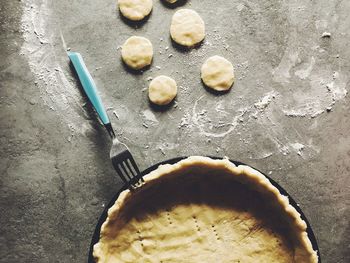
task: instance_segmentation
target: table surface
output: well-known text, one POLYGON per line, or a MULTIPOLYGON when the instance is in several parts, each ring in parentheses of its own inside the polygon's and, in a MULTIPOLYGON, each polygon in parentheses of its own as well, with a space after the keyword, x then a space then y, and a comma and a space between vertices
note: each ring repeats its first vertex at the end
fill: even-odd
POLYGON ((58 1, 48 0, 1 1, 0 84, 0 172, 0 262, 84 262, 87 258, 89 243, 97 220, 105 205, 121 186, 109 160, 110 141, 83 94, 69 65, 64 46, 81 53, 98 87, 119 138, 128 145, 141 169, 163 160, 179 156, 198 155, 226 156, 246 163, 266 173, 284 187, 299 203, 314 229, 324 262, 350 262, 349 204, 350 200, 350 105, 349 94, 350 51, 348 47, 350 36, 350 1, 282 1, 278 0, 232 1, 187 1, 183 7, 195 9, 206 21, 207 37, 199 48, 188 51, 179 50, 170 40, 168 31, 172 14, 180 7, 172 9, 155 0, 153 12, 145 23, 132 24, 122 20, 116 8, 115 0, 58 1), (235 68, 236 80, 231 92, 221 95, 212 94, 204 88, 200 79, 200 68, 205 59, 217 53, 232 61, 235 68), (120 60, 120 46, 131 35, 145 36, 152 41, 155 54, 152 67, 138 74, 128 71, 120 60), (178 82, 179 93, 174 104, 162 111, 151 107, 146 96, 150 78, 161 74, 169 75, 178 82))

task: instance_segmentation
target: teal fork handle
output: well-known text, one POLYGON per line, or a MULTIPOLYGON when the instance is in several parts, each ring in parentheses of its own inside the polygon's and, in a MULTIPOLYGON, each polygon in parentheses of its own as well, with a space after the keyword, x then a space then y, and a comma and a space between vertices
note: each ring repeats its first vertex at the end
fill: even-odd
POLYGON ((100 119, 107 129, 108 130, 107 126, 111 126, 110 121, 104 106, 100 97, 98 93, 96 85, 89 72, 80 53, 74 52, 68 52, 68 56, 70 59, 76 71, 81 83, 84 90, 87 96, 92 104, 100 119))

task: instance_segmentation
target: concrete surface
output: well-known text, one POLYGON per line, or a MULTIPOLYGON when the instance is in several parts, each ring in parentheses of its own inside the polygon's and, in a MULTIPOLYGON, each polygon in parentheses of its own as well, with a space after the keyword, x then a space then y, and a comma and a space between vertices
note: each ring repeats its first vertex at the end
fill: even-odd
POLYGON ((96 82, 118 135, 130 148, 141 168, 172 157, 188 155, 212 155, 225 156, 248 163, 269 175, 283 186, 299 203, 309 220, 319 241, 323 262, 350 262, 349 204, 350 200, 350 120, 349 78, 350 66, 350 1, 343 0, 297 1, 262 0, 256 1, 187 1, 185 6, 197 10, 206 22, 208 35, 200 48, 187 52, 178 50, 172 45, 168 35, 168 28, 174 9, 170 9, 155 0, 154 10, 145 24, 134 26, 121 21, 113 0, 60 1, 40 0, 3 1, 0 6, 1 19, 0 68, 0 154, 0 262, 86 262, 90 239, 99 215, 108 201, 121 185, 108 159, 109 141, 106 133, 96 120, 94 113, 82 94, 69 66, 62 39, 70 49, 81 52, 96 82), (234 63, 237 81, 230 93, 219 96, 210 93, 202 86, 199 76, 200 66, 207 57, 216 54, 223 55, 234 63), (154 45, 155 55, 153 66, 142 74, 129 73, 120 61, 120 46, 126 38, 135 34, 148 37, 154 45), (147 100, 147 78, 165 73, 175 78, 179 86, 179 94, 174 105, 164 112, 152 109, 147 100))

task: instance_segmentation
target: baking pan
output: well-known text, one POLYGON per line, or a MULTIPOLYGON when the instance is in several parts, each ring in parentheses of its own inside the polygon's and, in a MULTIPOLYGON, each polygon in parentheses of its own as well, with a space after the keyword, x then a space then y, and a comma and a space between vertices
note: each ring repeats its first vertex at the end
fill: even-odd
MULTIPOLYGON (((278 189, 282 195, 289 197, 289 203, 300 213, 302 220, 306 221, 307 227, 306 231, 311 242, 313 248, 317 253, 318 258, 318 262, 321 263, 321 259, 319 249, 316 238, 309 222, 299 206, 293 198, 277 183, 275 181, 258 170, 252 167, 254 169, 258 171, 263 174, 267 178, 268 178, 272 185, 278 189)), ((128 188, 125 186, 118 191, 105 208, 98 221, 93 234, 90 246, 88 258, 88 263, 95 263, 93 256, 93 246, 99 242, 100 234, 100 230, 102 225, 106 220, 108 215, 108 211, 110 207, 112 207, 122 191, 126 190, 128 188)), ((142 176, 146 175, 155 170, 161 165, 166 164, 174 164, 189 157, 176 157, 178 158, 169 159, 159 163, 153 165, 142 172, 142 176)), ((242 165, 247 165, 238 161, 229 160, 237 166, 242 165)), ((217 157, 207 156, 213 159, 221 159, 223 158, 217 157)))

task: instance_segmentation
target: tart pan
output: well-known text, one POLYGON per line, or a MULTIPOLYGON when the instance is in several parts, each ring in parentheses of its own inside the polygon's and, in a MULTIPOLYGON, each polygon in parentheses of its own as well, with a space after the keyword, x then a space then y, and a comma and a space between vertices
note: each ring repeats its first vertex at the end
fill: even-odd
MULTIPOLYGON (((304 220, 307 226, 306 232, 307 232, 309 240, 310 240, 314 251, 316 251, 318 258, 318 262, 321 263, 321 259, 319 249, 316 238, 309 222, 304 214, 301 209, 292 197, 278 184, 274 180, 262 173, 271 183, 274 186, 279 190, 281 194, 288 197, 290 205, 294 207, 300 215, 302 220, 304 220)), ((118 198, 121 192, 128 188, 124 186, 118 191, 105 208, 100 217, 95 228, 90 245, 88 259, 88 263, 95 263, 93 255, 93 246, 99 242, 100 235, 100 231, 102 224, 106 221, 108 214, 108 210, 113 206, 115 202, 118 198)), ((176 157, 178 158, 169 159, 151 166, 142 172, 142 176, 146 175, 155 170, 161 165, 166 164, 174 164, 188 157, 176 157)), ((237 166, 240 165, 247 165, 238 161, 234 161, 230 160, 230 161, 237 166)), ((207 156, 213 159, 223 159, 218 157, 217 157, 207 156)), ((252 167, 254 169, 260 172, 260 171, 252 167)))

